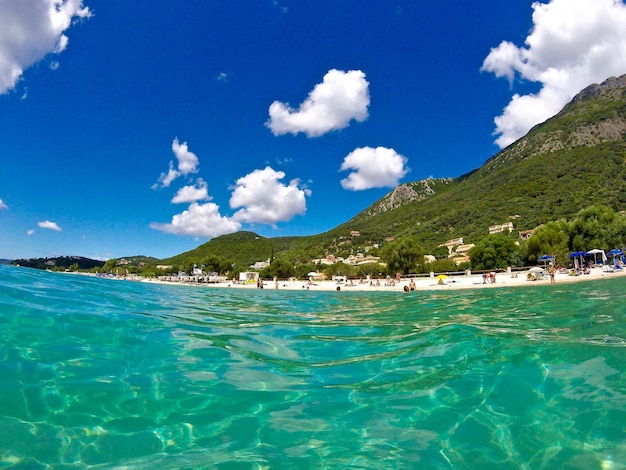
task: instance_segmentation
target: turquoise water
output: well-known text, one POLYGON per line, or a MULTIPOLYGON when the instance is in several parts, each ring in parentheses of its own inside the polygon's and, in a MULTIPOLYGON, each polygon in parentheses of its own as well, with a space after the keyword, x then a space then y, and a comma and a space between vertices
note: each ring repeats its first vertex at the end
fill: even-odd
POLYGON ((73 468, 316 468, 388 469, 395 468, 472 469, 596 469, 626 468, 626 311, 623 294, 626 278, 571 284, 410 293, 332 292, 218 289, 133 283, 0 266, 0 468, 73 468))

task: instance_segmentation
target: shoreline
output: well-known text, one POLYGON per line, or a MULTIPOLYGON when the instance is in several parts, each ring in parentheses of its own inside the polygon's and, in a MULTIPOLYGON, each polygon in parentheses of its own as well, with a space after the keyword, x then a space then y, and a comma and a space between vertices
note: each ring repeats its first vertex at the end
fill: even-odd
MULTIPOLYGON (((550 285, 550 280, 547 274, 540 280, 527 280, 529 270, 512 273, 495 273, 495 283, 484 283, 482 274, 463 274, 453 275, 441 280, 442 285, 437 277, 412 278, 415 283, 413 291, 431 291, 492 288, 523 286, 550 285)), ((405 291, 405 285, 408 289, 410 278, 402 278, 391 285, 387 285, 387 279, 379 279, 380 285, 372 285, 368 282, 340 282, 329 280, 320 281, 292 280, 264 281, 263 289, 278 290, 283 290, 359 292, 386 292, 409 293, 405 291)), ((626 269, 609 272, 599 267, 590 269, 589 274, 582 274, 575 276, 564 273, 555 273, 555 285, 605 279, 626 277, 626 269)), ((255 283, 236 283, 231 280, 227 281, 210 283, 194 282, 176 282, 153 279, 139 279, 140 282, 152 283, 164 285, 178 285, 225 289, 259 289, 255 283)))

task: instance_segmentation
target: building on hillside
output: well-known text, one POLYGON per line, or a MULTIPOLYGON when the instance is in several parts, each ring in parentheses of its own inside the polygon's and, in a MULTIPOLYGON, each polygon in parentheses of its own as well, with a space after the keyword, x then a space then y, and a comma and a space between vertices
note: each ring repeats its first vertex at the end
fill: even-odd
POLYGON ((372 256, 362 256, 362 257, 358 259, 355 263, 356 266, 360 265, 373 263, 375 264, 380 263, 380 257, 372 256))
POLYGON ((258 261, 252 265, 250 265, 250 268, 260 270, 265 268, 269 266, 270 265, 270 261, 269 259, 265 261, 258 261))
POLYGON ((361 235, 359 231, 353 230, 354 231, 350 231, 350 236, 354 238, 355 237, 360 237, 360 235, 361 235))
POLYGON ((519 231, 519 235, 522 240, 528 240, 534 231, 534 229, 529 230, 519 231))
POLYGON ((461 254, 459 255, 455 255, 452 259, 453 262, 457 265, 459 265, 463 263, 470 262, 470 258, 469 255, 465 254, 461 254))
POLYGON ((462 237, 459 238, 453 239, 446 242, 442 244, 438 245, 438 247, 444 247, 444 246, 448 249, 449 255, 449 256, 453 254, 455 246, 462 245, 464 242, 462 237))
POLYGON ((469 252, 476 244, 465 244, 457 246, 454 252, 451 256, 453 261, 458 265, 462 263, 469 262, 470 260, 469 252))
POLYGON ((324 258, 320 258, 311 260, 312 263, 318 265, 331 265, 336 263, 339 259, 339 258, 336 259, 334 255, 328 255, 324 258))
POLYGON ((456 247, 455 254, 459 255, 466 254, 476 245, 471 243, 470 244, 466 244, 460 245, 456 247))
POLYGON ((493 225, 489 227, 489 234, 501 233, 507 230, 512 233, 514 226, 512 222, 508 222, 500 225, 493 225))

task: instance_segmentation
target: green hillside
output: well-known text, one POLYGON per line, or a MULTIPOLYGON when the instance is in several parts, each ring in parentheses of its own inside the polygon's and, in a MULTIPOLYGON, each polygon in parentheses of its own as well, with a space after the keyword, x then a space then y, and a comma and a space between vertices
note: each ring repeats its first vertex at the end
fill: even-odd
POLYGON ((263 261, 273 256, 274 246, 274 241, 268 238, 262 237, 252 232, 246 231, 242 231, 236 233, 218 237, 192 250, 161 261, 162 264, 183 264, 191 262, 202 263, 210 257, 214 256, 224 258, 236 262, 237 266, 248 266, 258 261, 263 261))
POLYGON ((303 262, 329 254, 348 254, 374 244, 383 244, 386 237, 416 236, 425 248, 432 251, 441 243, 453 238, 463 237, 466 242, 475 242, 487 235, 489 226, 513 221, 516 231, 530 229, 552 220, 572 217, 585 207, 596 204, 608 206, 617 211, 626 210, 626 75, 585 88, 559 114, 532 129, 527 135, 492 157, 481 168, 458 178, 430 179, 401 185, 347 222, 325 233, 306 237, 265 238, 250 232, 242 232, 216 238, 191 251, 163 261, 172 263, 209 256, 222 256, 235 260, 240 267, 275 256, 303 262), (359 231, 360 237, 350 237, 350 231, 359 231))
POLYGON ((475 239, 487 235, 489 225, 500 224, 513 220, 518 230, 531 229, 542 223, 564 217, 571 217, 583 208, 593 204, 607 205, 618 211, 626 209, 626 75, 584 90, 556 116, 531 130, 527 135, 493 157, 478 170, 457 179, 446 188, 422 200, 410 201, 398 208, 387 211, 379 211, 380 201, 338 228, 377 232, 386 227, 393 227, 396 235, 416 234, 425 244, 440 243, 446 239, 460 237, 475 239))

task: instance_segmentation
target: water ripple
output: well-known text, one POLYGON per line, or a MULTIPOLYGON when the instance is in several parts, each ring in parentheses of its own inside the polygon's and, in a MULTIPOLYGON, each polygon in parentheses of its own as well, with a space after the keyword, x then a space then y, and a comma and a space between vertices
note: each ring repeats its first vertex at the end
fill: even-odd
POLYGON ((625 462, 626 382, 623 372, 624 322, 626 314, 617 300, 624 288, 620 280, 586 283, 580 286, 550 286, 405 294, 344 292, 250 291, 139 284, 0 267, 0 388, 0 465, 9 468, 83 468, 89 466, 139 468, 247 467, 360 468, 600 468, 607 462, 625 462))

